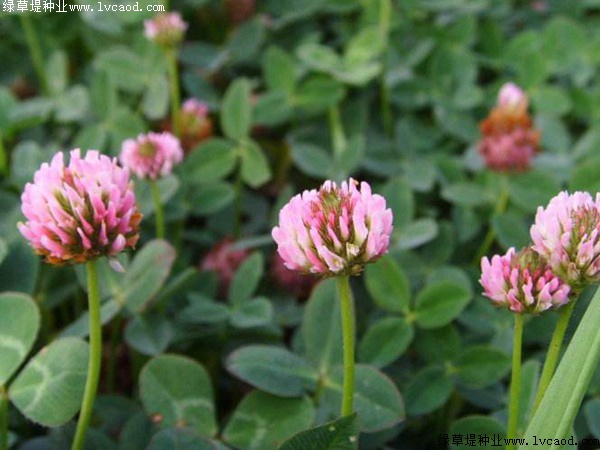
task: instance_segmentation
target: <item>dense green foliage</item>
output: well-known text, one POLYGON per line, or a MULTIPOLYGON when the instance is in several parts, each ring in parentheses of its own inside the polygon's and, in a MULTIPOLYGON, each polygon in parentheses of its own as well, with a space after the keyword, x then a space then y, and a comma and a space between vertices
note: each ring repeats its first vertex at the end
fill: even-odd
MULTIPOLYGON (((172 175, 158 182, 167 220, 167 241, 155 239, 151 185, 136 180, 136 193, 144 217, 138 249, 118 257, 126 273, 115 273, 104 259, 99 264, 105 343, 101 385, 88 442, 88 449, 211 449, 272 450, 293 436, 281 449, 361 449, 478 448, 452 440, 452 435, 502 435, 505 431, 513 317, 480 295, 479 253, 486 235, 493 237, 487 253, 525 245, 534 212, 561 189, 600 191, 600 5, 597 1, 391 0, 261 0, 242 23, 233 23, 230 0, 170 0, 190 25, 178 56, 182 98, 195 97, 210 105, 215 134, 192 150, 172 175), (394 211, 394 232, 389 254, 351 280, 357 308, 357 364, 355 406, 358 417, 336 418, 341 400, 342 364, 340 313, 333 280, 320 281, 308 297, 275 281, 271 232, 281 206, 296 192, 317 187, 324 180, 351 177, 369 181, 394 211), (487 170, 477 152, 478 124, 495 103, 499 86, 512 80, 526 90, 543 149, 528 172, 506 175, 487 170), (247 254, 227 288, 213 272, 198 270, 205 255, 226 237, 247 254), (500 197, 507 185, 507 204, 500 197)), ((0 14, 0 402, 10 399, 10 440, 25 450, 69 447, 85 377, 87 322, 84 267, 53 267, 40 263, 18 231, 21 191, 38 167, 59 150, 95 148, 116 157, 124 140, 166 126, 170 109, 168 67, 163 51, 143 36, 143 20, 153 16, 145 12, 109 12, 0 14), (43 65, 34 71, 37 47, 43 65), (39 48, 26 31, 33 29, 39 48)), ((553 312, 526 319, 521 390, 521 425, 529 419, 540 366, 557 317, 553 312)), ((600 371, 593 377, 573 431, 577 439, 600 437, 600 371)), ((586 291, 574 310, 573 330, 592 296, 586 291)), ((238 8, 256 3, 238 0, 238 8)))

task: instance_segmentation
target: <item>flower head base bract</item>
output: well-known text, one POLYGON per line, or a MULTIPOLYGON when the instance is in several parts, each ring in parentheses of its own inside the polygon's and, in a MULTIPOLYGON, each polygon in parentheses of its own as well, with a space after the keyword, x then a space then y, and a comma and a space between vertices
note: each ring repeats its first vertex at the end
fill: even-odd
POLYGON ((144 21, 144 28, 145 36, 150 40, 162 46, 169 47, 175 46, 181 42, 188 27, 187 23, 183 21, 179 13, 174 12, 172 13, 161 13, 155 16, 154 18, 144 21))
POLYGON ((579 289, 600 280, 600 194, 597 194, 595 200, 588 192, 576 192, 572 194, 564 191, 552 198, 546 208, 539 207, 536 215, 535 222, 530 231, 534 250, 547 259, 553 270, 571 285, 579 289))
POLYGON ((183 160, 183 152, 179 140, 173 135, 167 132, 159 133, 151 132, 145 135, 140 135, 135 139, 128 139, 123 143, 121 152, 119 158, 123 166, 127 168, 137 176, 142 179, 149 179, 154 180, 169 175, 172 171, 173 167, 183 160))
POLYGON ((116 161, 94 150, 88 151, 82 159, 80 149, 71 150, 69 164, 65 166, 63 153, 57 153, 49 164, 45 162, 35 174, 33 183, 27 184, 22 195, 22 211, 28 222, 18 224, 21 234, 29 241, 35 252, 45 257, 46 262, 53 264, 84 263, 102 256, 111 256, 136 245, 139 237, 139 224, 142 216, 137 207, 135 195, 128 170, 121 168, 116 161))
POLYGON ((524 171, 529 169, 532 159, 540 150, 539 146, 540 134, 534 127, 532 121, 527 112, 528 100, 524 92, 518 87, 511 83, 507 83, 501 90, 498 97, 498 104, 490 113, 486 119, 481 122, 480 127, 482 138, 479 143, 478 149, 486 164, 490 169, 500 171, 524 171))
POLYGON ((393 217, 391 209, 386 209, 386 201, 382 196, 372 193, 368 183, 350 179, 339 186, 331 181, 326 181, 319 190, 306 191, 293 197, 282 209, 279 214, 279 225, 272 230, 272 235, 278 246, 278 251, 288 269, 317 274, 322 276, 353 275, 360 273, 364 265, 374 261, 387 252, 391 234, 393 217))
POLYGON ((487 257, 482 258, 481 265, 482 274, 480 282, 484 289, 484 296, 489 298, 498 306, 504 306, 513 312, 522 313, 538 313, 553 308, 557 308, 569 302, 570 286, 553 273, 546 261, 530 248, 526 248, 516 253, 514 248, 510 248, 505 255, 494 255, 490 261, 487 257))

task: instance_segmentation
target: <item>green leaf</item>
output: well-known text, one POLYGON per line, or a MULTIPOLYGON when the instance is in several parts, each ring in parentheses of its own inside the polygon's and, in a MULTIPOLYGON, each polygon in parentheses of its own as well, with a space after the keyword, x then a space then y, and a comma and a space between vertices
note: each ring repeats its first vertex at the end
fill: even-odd
POLYGON ((0 339, 0 386, 3 386, 23 362, 31 349, 37 336, 40 325, 40 315, 35 301, 27 295, 18 293, 2 293, 0 297, 0 339))
MULTIPOLYGON (((360 418, 360 430, 366 432, 375 432, 390 428, 403 420, 405 416, 404 404, 401 395, 393 381, 374 367, 360 364, 356 366, 355 379, 354 407, 360 418)), ((342 404, 343 368, 339 366, 325 382, 325 389, 323 395, 323 402, 327 402, 337 410, 342 404)))
POLYGON ((77 338, 64 338, 53 342, 49 346, 42 349, 25 367, 11 385, 9 392, 9 397, 13 403, 28 419, 47 427, 56 427, 69 421, 79 410, 83 396, 87 370, 89 347, 87 343, 77 338))
POLYGON ((444 364, 455 359, 460 352, 461 348, 460 336, 455 326, 451 324, 445 327, 427 330, 419 330, 416 338, 414 341, 416 349, 420 357, 426 361, 433 364, 444 364))
MULTIPOLYGON (((547 439, 562 439, 566 438, 572 426, 595 370, 600 360, 600 331, 597 325, 600 321, 600 290, 596 290, 595 294, 579 324, 565 352, 545 394, 537 410, 527 428, 524 438, 533 443, 533 436, 543 437, 547 439)), ((558 447, 550 444, 539 445, 541 449, 553 449, 558 447)))
POLYGON ((40 264, 40 259, 32 250, 28 243, 23 239, 18 239, 9 244, 9 251, 5 259, 4 263, 0 265, 0 290, 5 291, 12 291, 33 294, 40 264))
POLYGON ((203 438, 199 435, 193 429, 177 427, 169 428, 159 431, 152 439, 146 449, 147 450, 162 450, 166 449, 189 450, 217 450, 217 447, 211 442, 203 438))
POLYGON ((229 315, 229 310, 226 305, 199 294, 193 293, 188 294, 189 306, 182 310, 179 319, 187 323, 200 324, 207 324, 220 323, 226 320, 229 315))
POLYGON ((296 166, 303 172, 308 175, 321 179, 326 179, 331 175, 334 168, 333 157, 323 149, 315 145, 308 143, 297 142, 292 145, 292 158, 296 166))
POLYGON ((370 364, 376 367, 384 367, 390 364, 400 357, 406 350, 412 341, 414 334, 414 328, 403 318, 387 317, 375 323, 368 329, 359 346, 358 351, 358 357, 361 362, 370 364))
POLYGON ((407 250, 421 246, 431 241, 437 237, 439 232, 439 226, 435 220, 428 218, 422 218, 411 222, 401 229, 397 230, 394 234, 395 239, 398 235, 399 237, 398 241, 396 245, 399 250, 407 250))
POLYGON ((357 418, 356 414, 352 414, 327 423, 312 429, 303 431, 284 442, 277 450, 358 450, 358 433, 357 418))
POLYGON ((440 327, 449 323, 457 317, 467 305, 471 298, 471 292, 462 285, 451 281, 441 281, 427 285, 424 289, 420 291, 416 298, 415 310, 416 322, 420 327, 428 329, 440 327))
POLYGON ((221 114, 221 124, 224 134, 228 137, 234 140, 239 141, 247 137, 249 133, 252 120, 252 110, 250 100, 251 89, 248 80, 243 78, 239 78, 231 84, 225 94, 222 105, 221 114))
POLYGON ((254 107, 254 124, 267 127, 274 127, 288 122, 293 115, 293 108, 291 102, 291 97, 287 97, 285 93, 278 91, 272 91, 260 95, 254 107))
POLYGON ((241 174, 243 179, 250 187, 255 188, 260 187, 271 179, 272 175, 269 163, 262 149, 255 143, 251 141, 243 145, 241 153, 241 174))
POLYGON ((463 444, 453 444, 451 440, 451 450, 465 450, 476 449, 485 450, 489 448, 493 438, 496 445, 502 447, 504 443, 505 432, 505 428, 498 420, 491 417, 483 416, 469 416, 460 419, 452 424, 449 431, 450 435, 460 435, 464 437, 474 434, 476 436, 480 435, 489 437, 490 444, 479 444, 477 439, 474 445, 466 444, 466 439, 463 439, 463 444))
POLYGON ((200 185, 192 189, 189 201, 191 211, 194 215, 207 216, 220 211, 232 203, 235 197, 235 190, 231 184, 224 182, 215 182, 207 185, 200 185))
POLYGON ((271 46, 265 51, 263 62, 263 71, 266 84, 269 89, 275 91, 282 91, 289 94, 294 93, 296 78, 294 60, 290 55, 280 48, 275 46, 271 46))
POLYGON ((90 89, 90 97, 92 109, 97 117, 103 119, 107 119, 115 111, 118 100, 117 92, 115 88, 115 84, 111 73, 104 71, 96 71, 93 76, 90 89))
POLYGON ((143 94, 141 106, 143 112, 146 117, 152 120, 156 120, 161 119, 166 116, 169 108, 169 83, 167 77, 161 74, 161 75, 152 77, 152 80, 148 82, 147 87, 143 94))
POLYGON ((533 91, 532 99, 535 106, 536 112, 551 115, 563 115, 569 112, 571 108, 571 102, 569 97, 562 89, 550 86, 542 86, 533 91))
POLYGON ((262 253, 257 251, 247 257, 237 271, 231 283, 229 291, 229 300, 231 304, 236 305, 242 304, 250 298, 255 292, 262 277, 264 268, 264 259, 262 253))
POLYGON ((597 438, 600 437, 600 398, 593 398, 588 401, 583 408, 586 420, 589 428, 593 436, 597 438))
POLYGON ((311 68, 319 71, 332 72, 343 65, 341 59, 333 50, 326 46, 313 43, 303 44, 296 53, 301 61, 311 68))
POLYGON ((306 397, 292 399, 288 398, 281 398, 257 391, 253 391, 243 399, 234 412, 223 432, 223 440, 234 447, 246 450, 274 450, 283 441, 298 432, 311 426, 315 413, 311 400, 306 397))
POLYGON ((265 22, 256 16, 245 21, 235 29, 228 43, 227 48, 230 58, 233 63, 240 63, 252 61, 256 59, 264 41, 266 36, 265 22))
POLYGON ((411 187, 407 180, 398 177, 390 180, 386 183, 381 192, 381 195, 385 198, 388 205, 393 210, 394 222, 394 226, 399 227, 402 231, 402 227, 406 225, 412 221, 414 217, 415 205, 414 196, 412 192, 411 187))
POLYGON ((551 198, 556 195, 560 188, 560 184, 548 173, 540 171, 532 171, 522 174, 515 175, 510 178, 509 189, 511 203, 512 202, 528 212, 536 212, 538 205, 546 205, 551 198))
POLYGON ((404 391, 407 411, 409 415, 417 415, 429 413, 441 407, 449 398, 454 388, 454 383, 443 368, 437 367, 428 367, 416 373, 404 391))
POLYGON ((473 388, 482 388, 493 384, 503 378, 510 368, 510 359, 505 353, 491 347, 483 346, 475 346, 466 350, 459 356, 455 362, 454 367, 455 372, 461 382, 473 388))
POLYGON ((236 305, 232 310, 229 318, 231 325, 237 328, 249 328, 267 325, 273 320, 273 307, 271 301, 263 297, 259 297, 247 301, 240 305, 236 305))
POLYGON ((163 315, 152 313, 154 314, 139 315, 127 324, 124 334, 125 340, 130 347, 142 354, 153 356, 161 353, 166 350, 172 338, 173 332, 171 325, 163 315))
POLYGON ((127 307, 134 312, 140 312, 144 311, 163 285, 170 271, 175 259, 176 255, 175 251, 172 246, 165 241, 161 240, 154 240, 147 243, 136 255, 132 263, 127 270, 124 283, 125 289, 125 295, 127 307))
POLYGON ((492 217, 492 226, 498 237, 498 239, 502 245, 506 248, 512 247, 519 248, 526 246, 530 240, 529 229, 529 221, 526 221, 521 215, 511 212, 510 212, 492 217))
MULTIPOLYGON (((86 311, 60 333, 60 337, 78 337, 83 338, 89 335, 89 312, 86 311)), ((101 324, 105 325, 111 321, 123 308, 123 304, 114 299, 110 299, 101 305, 100 314, 101 324)))
POLYGON ((409 280, 405 273, 397 262, 390 256, 383 256, 379 261, 374 264, 369 265, 365 270, 365 282, 370 295, 378 306, 388 311, 392 312, 407 313, 409 309, 409 305, 411 294, 409 280))
POLYGON ((140 74, 151 72, 145 60, 137 53, 131 49, 123 46, 111 48, 98 54, 94 59, 94 63, 97 68, 111 74, 116 85, 121 88, 133 93, 141 93, 145 88, 145 83, 140 82, 140 74))
POLYGON ((234 169, 237 159, 235 148, 232 142, 218 138, 213 138, 202 143, 198 146, 194 148, 186 158, 183 164, 183 168, 187 178, 193 185, 200 184, 211 183, 222 179, 228 176, 234 169))
POLYGON ((144 367, 140 375, 140 396, 146 412, 157 419, 162 427, 182 426, 183 425, 191 427, 203 436, 214 436, 218 429, 216 423, 213 388, 208 374, 203 366, 188 358, 176 355, 161 355, 150 360, 144 367))
POLYGON ((263 345, 253 345, 241 348, 230 354, 227 360, 227 369, 233 374, 244 381, 261 390, 271 394, 286 397, 293 397, 300 396, 308 390, 313 390, 316 386, 318 375, 315 370, 307 361, 283 348, 263 345))
POLYGON ((329 279, 319 283, 314 289, 305 308, 303 323, 303 334, 307 358, 314 363, 322 374, 328 373, 332 366, 342 364, 342 338, 340 312, 335 280, 329 279))
POLYGON ((474 183, 461 182, 449 185, 443 188, 441 195, 442 198, 452 203, 464 206, 478 206, 491 203, 491 199, 486 190, 481 186, 474 183))
POLYGON ((119 434, 119 449, 124 450, 146 450, 154 432, 154 425, 151 419, 146 413, 142 411, 130 417, 123 425, 119 434))
POLYGON ((294 98, 294 104, 299 107, 304 109, 311 113, 319 113, 340 102, 344 97, 346 92, 344 86, 337 81, 325 76, 314 76, 309 78, 301 84, 294 98))
POLYGON ((57 50, 52 53, 48 59, 45 68, 47 73, 53 75, 48 78, 48 86, 51 96, 57 96, 65 91, 68 83, 68 63, 67 54, 61 50, 57 50))
POLYGON ((569 180, 569 187, 571 191, 581 190, 591 192, 596 192, 600 191, 600 177, 598 177, 598 173, 600 173, 600 157, 596 157, 587 159, 575 167, 569 180))

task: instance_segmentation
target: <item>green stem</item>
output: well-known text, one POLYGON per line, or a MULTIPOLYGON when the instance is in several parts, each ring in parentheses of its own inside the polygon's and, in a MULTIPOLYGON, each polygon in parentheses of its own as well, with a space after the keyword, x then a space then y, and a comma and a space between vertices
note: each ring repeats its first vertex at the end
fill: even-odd
POLYGON ((160 191, 157 183, 155 180, 151 180, 150 182, 153 200, 155 208, 156 234, 157 239, 165 239, 165 225, 164 216, 160 194, 160 191))
POLYGON ((83 401, 76 432, 72 447, 72 450, 81 450, 85 442, 86 433, 91 417, 98 386, 100 373, 102 346, 102 335, 100 311, 100 303, 98 283, 98 275, 95 261, 89 261, 86 266, 87 272, 88 297, 89 307, 89 329, 90 351, 87 376, 83 401))
MULTIPOLYGON (((521 367, 521 353, 522 345, 523 325, 524 319, 522 314, 517 313, 515 316, 515 321, 513 343, 512 369, 510 393, 509 414, 507 435, 507 439, 514 439, 517 434, 517 430, 519 410, 520 389, 521 367)), ((506 448, 508 450, 513 449, 515 444, 509 443, 506 448)))
POLYGON ((347 144, 346 139, 341 121, 340 113, 339 109, 337 105, 330 107, 329 112, 329 124, 332 142, 334 157, 339 161, 346 148, 347 144))
POLYGON ((558 320, 553 333, 542 371, 534 403, 533 413, 534 415, 542 400, 554 373, 560 353, 565 333, 574 307, 576 296, 573 296, 571 300, 560 312, 558 320))
POLYGON ((169 74, 169 81, 171 97, 171 114, 174 134, 178 137, 181 135, 179 115, 180 109, 180 92, 177 59, 177 51, 174 49, 166 49, 167 54, 169 74))
POLYGON ((45 95, 49 95, 49 89, 44 70, 43 58, 39 41, 29 14, 19 14, 21 25, 24 31, 26 40, 35 71, 37 75, 42 93, 45 95))
POLYGON ((0 386, 0 450, 8 450, 9 448, 8 442, 9 408, 9 402, 7 393, 4 386, 0 386))
POLYGON ((337 284, 340 301, 342 323, 343 343, 343 365, 344 369, 341 416, 346 416, 352 414, 353 410, 354 384, 355 370, 354 366, 355 350, 355 326, 354 307, 352 295, 350 288, 348 276, 341 276, 337 278, 337 284))
MULTIPOLYGON (((494 228, 490 225, 485 237, 476 254, 474 263, 478 265, 482 257, 485 256, 495 241, 496 237, 494 228)), ((505 212, 508 205, 509 199, 508 178, 503 174, 503 184, 501 193, 494 210, 494 216, 497 216, 505 212)))

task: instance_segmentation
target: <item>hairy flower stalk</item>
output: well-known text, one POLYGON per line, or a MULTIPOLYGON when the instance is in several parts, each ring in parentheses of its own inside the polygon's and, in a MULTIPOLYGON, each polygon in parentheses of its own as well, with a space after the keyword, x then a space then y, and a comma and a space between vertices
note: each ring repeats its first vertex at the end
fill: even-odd
POLYGON ((139 224, 142 217, 136 205, 135 195, 129 177, 129 171, 118 166, 115 160, 90 149, 82 159, 81 153, 78 149, 71 151, 69 164, 65 165, 63 153, 56 153, 50 164, 44 163, 34 175, 34 182, 26 184, 22 197, 22 210, 28 222, 18 224, 20 232, 30 243, 36 253, 43 256, 47 263, 58 265, 74 263, 86 263, 88 287, 90 355, 84 396, 72 450, 80 450, 83 446, 95 399, 99 380, 102 344, 98 279, 95 260, 103 256, 113 256, 125 249, 134 247, 139 237, 139 224))
MULTIPOLYGON (((487 257, 482 258, 481 265, 482 274, 480 282, 484 289, 484 296, 490 298, 495 305, 506 308, 516 313, 513 341, 513 351, 507 439, 515 439, 517 432, 520 390, 521 355, 524 315, 529 312, 534 314, 554 308, 559 308, 569 302, 570 287, 554 274, 546 261, 530 248, 526 248, 516 253, 514 248, 510 248, 505 255, 494 255, 490 261, 487 257)), ((514 449, 514 444, 508 444, 507 449, 514 449)))
POLYGON ((499 171, 524 171, 529 169, 532 159, 540 151, 539 144, 540 134, 534 127, 532 121, 527 112, 528 102, 526 94, 517 86, 512 83, 506 83, 499 92, 497 105, 490 113, 486 119, 481 122, 480 127, 482 138, 479 143, 479 151, 489 169, 499 171))
POLYGON ((119 158, 123 166, 142 179, 149 179, 151 186, 155 209, 157 237, 163 239, 165 235, 164 218, 159 189, 156 180, 172 173, 173 167, 183 161, 183 151, 177 138, 169 133, 155 133, 151 132, 145 135, 140 135, 135 139, 124 140, 119 158))
POLYGON ((273 229, 272 235, 278 246, 278 252, 288 269, 306 273, 312 273, 323 277, 336 276, 341 307, 344 362, 344 377, 341 416, 350 415, 353 411, 354 379, 354 346, 355 334, 353 301, 348 276, 360 274, 365 264, 373 262, 387 252, 392 228, 392 211, 386 207, 385 199, 380 195, 372 194, 369 184, 351 179, 339 185, 331 181, 326 181, 319 190, 306 191, 293 197, 281 210, 279 216, 279 225, 273 229))

